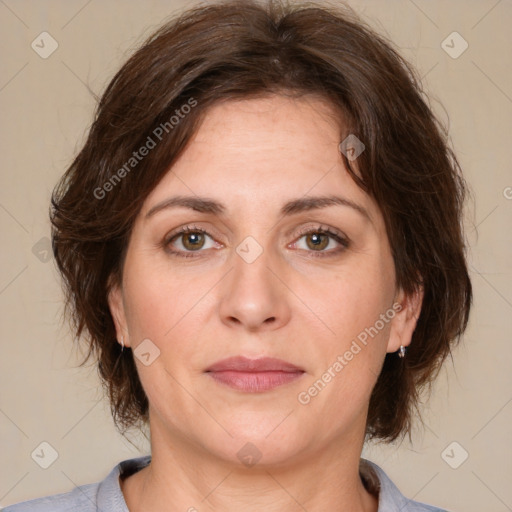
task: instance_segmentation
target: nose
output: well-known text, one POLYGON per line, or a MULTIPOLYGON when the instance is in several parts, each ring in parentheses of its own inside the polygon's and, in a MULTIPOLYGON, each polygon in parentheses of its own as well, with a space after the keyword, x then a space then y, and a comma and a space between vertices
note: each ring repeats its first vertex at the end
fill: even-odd
POLYGON ((259 332, 281 328, 289 322, 291 314, 288 290, 283 282, 287 281, 280 274, 277 261, 270 258, 265 250, 254 261, 246 260, 237 253, 233 254, 232 260, 234 268, 223 280, 219 310, 222 322, 228 326, 255 332, 259 332))

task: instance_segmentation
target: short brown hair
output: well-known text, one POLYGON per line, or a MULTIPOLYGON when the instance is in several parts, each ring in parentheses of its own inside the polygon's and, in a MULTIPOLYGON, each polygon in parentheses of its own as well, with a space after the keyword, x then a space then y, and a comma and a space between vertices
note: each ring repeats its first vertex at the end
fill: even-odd
POLYGON ((101 98, 86 143, 53 191, 51 215, 53 252, 64 282, 67 310, 77 337, 86 335, 89 351, 82 365, 94 354, 102 382, 108 394, 114 421, 120 431, 148 423, 148 400, 140 382, 131 350, 121 352, 107 300, 112 284, 121 282, 123 263, 133 223, 146 197, 164 176, 186 146, 208 108, 222 101, 278 94, 322 96, 339 115, 340 141, 352 133, 366 145, 358 160, 358 175, 344 156, 344 162, 356 183, 375 199, 384 217, 396 269, 396 285, 409 294, 423 286, 424 303, 405 359, 388 353, 370 400, 366 437, 391 441, 411 430, 412 413, 418 406, 419 391, 432 380, 466 328, 472 299, 472 289, 465 261, 462 211, 466 188, 457 160, 447 143, 447 134, 428 106, 415 72, 400 56, 391 43, 360 21, 349 9, 308 3, 294 4, 233 0, 196 6, 163 26, 142 45, 115 75, 101 98), (149 139, 156 143, 144 158, 135 158, 134 152, 149 144, 149 139))

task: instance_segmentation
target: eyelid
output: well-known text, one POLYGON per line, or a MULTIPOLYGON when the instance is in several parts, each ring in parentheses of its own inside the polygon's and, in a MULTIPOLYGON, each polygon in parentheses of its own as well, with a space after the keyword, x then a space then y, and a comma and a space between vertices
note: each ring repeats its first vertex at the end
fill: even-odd
POLYGON ((326 225, 315 223, 316 224, 309 225, 302 228, 299 231, 296 235, 296 238, 299 238, 307 234, 314 232, 325 232, 323 233, 334 235, 344 240, 349 241, 348 237, 342 232, 335 228, 326 225))
POLYGON ((193 223, 178 227, 167 234, 166 234, 164 238, 165 243, 169 243, 175 237, 184 233, 191 232, 199 232, 203 233, 213 239, 217 242, 217 239, 221 237, 219 233, 212 227, 204 228, 206 227, 201 227, 193 223))

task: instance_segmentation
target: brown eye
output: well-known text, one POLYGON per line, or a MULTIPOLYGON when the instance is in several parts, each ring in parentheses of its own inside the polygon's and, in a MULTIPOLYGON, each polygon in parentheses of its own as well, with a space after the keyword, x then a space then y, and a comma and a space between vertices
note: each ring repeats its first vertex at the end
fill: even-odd
POLYGON ((192 227, 186 227, 175 233, 166 240, 164 242, 164 246, 168 248, 168 251, 174 255, 180 256, 189 257, 196 253, 200 254, 206 249, 214 248, 216 244, 212 237, 206 231, 190 226, 192 227))
POLYGON ((189 232, 187 233, 182 233, 180 236, 182 240, 183 247, 188 250, 194 250, 201 249, 204 245, 205 241, 205 237, 204 233, 200 232, 189 232))
POLYGON ((297 248, 309 252, 312 256, 321 257, 335 256, 340 254, 349 247, 350 243, 348 239, 340 233, 332 231, 331 229, 324 227, 320 227, 315 229, 311 229, 302 232, 300 236, 293 245, 297 248))
POLYGON ((312 233, 306 236, 306 242, 309 248, 313 250, 322 250, 326 248, 329 244, 329 236, 325 234, 321 233, 312 233))

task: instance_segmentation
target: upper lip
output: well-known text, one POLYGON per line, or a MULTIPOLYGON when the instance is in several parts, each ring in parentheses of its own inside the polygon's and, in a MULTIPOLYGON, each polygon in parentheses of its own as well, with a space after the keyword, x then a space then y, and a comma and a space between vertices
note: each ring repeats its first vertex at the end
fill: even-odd
POLYGON ((287 372, 303 372, 304 370, 286 361, 275 358, 264 357, 256 359, 252 359, 241 356, 237 356, 221 360, 208 367, 206 372, 233 371, 248 372, 280 371, 287 372))

